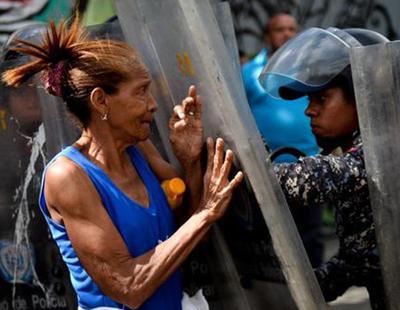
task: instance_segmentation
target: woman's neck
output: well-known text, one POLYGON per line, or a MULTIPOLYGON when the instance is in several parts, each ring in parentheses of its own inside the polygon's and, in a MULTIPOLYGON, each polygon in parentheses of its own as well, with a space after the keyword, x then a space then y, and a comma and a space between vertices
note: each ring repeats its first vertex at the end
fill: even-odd
POLYGON ((126 150, 128 146, 133 145, 121 139, 115 138, 107 124, 91 124, 91 126, 83 130, 81 136, 75 144, 89 159, 109 172, 116 171, 114 172, 123 171, 127 161, 126 150))

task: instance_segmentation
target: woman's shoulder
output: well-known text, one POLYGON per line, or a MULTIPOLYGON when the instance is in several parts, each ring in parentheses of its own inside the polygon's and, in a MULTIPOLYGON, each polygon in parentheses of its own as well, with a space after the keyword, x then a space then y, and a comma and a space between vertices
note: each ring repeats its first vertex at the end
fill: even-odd
POLYGON ((59 156, 47 169, 45 175, 44 189, 47 203, 51 206, 56 206, 58 211, 64 211, 60 213, 81 214, 84 207, 93 202, 98 202, 99 200, 98 194, 85 171, 77 164, 65 156, 59 156))
POLYGON ((45 176, 45 186, 51 191, 58 191, 61 193, 70 192, 81 191, 83 186, 90 182, 86 174, 82 168, 76 163, 70 159, 64 156, 60 156, 52 162, 49 165, 46 169, 45 176))
POLYGON ((63 179, 67 180, 72 178, 72 179, 80 175, 83 171, 81 167, 69 158, 65 156, 60 156, 50 163, 46 169, 46 181, 53 179, 59 181, 63 180, 63 179))

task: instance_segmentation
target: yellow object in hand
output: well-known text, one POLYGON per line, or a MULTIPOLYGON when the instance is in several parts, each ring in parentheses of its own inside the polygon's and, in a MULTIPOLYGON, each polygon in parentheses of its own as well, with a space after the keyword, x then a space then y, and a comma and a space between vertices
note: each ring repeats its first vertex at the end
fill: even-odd
POLYGON ((161 185, 167 198, 169 205, 173 208, 174 208, 181 205, 182 203, 183 195, 186 189, 186 186, 183 180, 179 178, 171 178, 173 179, 162 181, 161 185))

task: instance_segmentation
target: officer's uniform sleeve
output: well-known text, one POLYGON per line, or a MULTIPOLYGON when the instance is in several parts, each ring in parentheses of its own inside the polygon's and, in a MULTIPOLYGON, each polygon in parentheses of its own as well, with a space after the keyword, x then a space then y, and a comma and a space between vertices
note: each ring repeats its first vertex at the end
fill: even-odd
POLYGON ((274 164, 274 170, 283 190, 289 205, 298 205, 319 206, 325 203, 333 203, 339 199, 343 199, 345 195, 350 195, 358 191, 359 187, 367 185, 366 174, 363 158, 362 149, 340 156, 326 155, 328 156, 319 155, 311 157, 305 157, 294 163, 274 164))

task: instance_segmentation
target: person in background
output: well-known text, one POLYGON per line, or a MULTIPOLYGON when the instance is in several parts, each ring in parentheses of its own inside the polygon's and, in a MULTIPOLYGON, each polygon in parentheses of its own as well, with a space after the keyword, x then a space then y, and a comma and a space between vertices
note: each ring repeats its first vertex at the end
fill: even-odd
POLYGON ((311 119, 311 127, 321 147, 327 151, 328 155, 307 156, 294 163, 280 163, 273 166, 289 204, 300 209, 305 206, 319 208, 326 203, 335 207, 336 232, 339 239, 339 251, 328 261, 314 270, 326 301, 331 301, 340 296, 351 286, 363 286, 367 288, 372 309, 386 310, 380 261, 375 232, 375 225, 371 207, 361 138, 359 133, 358 117, 349 57, 350 47, 383 43, 389 40, 375 32, 363 29, 344 29, 330 28, 326 30, 318 28, 311 28, 291 40, 274 55, 260 77, 262 84, 271 95, 289 100, 298 98, 305 95, 309 96, 310 102, 305 112, 311 119), (340 155, 329 153, 335 149, 340 149, 340 155))
MULTIPOLYGON (((311 131, 309 117, 304 114, 308 101, 307 97, 300 98, 294 102, 275 98, 266 93, 258 80, 259 75, 271 56, 284 44, 297 33, 298 29, 297 23, 293 16, 285 13, 279 13, 270 17, 265 28, 265 43, 267 47, 263 48, 257 56, 242 67, 242 72, 246 93, 251 110, 261 135, 269 151, 273 152, 288 147, 300 151, 295 153, 306 155, 314 155, 319 152, 319 148, 311 131)), ((322 215, 322 208, 317 209, 309 208, 291 208, 291 211, 311 262, 314 267, 322 263, 323 251, 323 245, 321 241, 322 215)), ((295 155, 283 154, 276 158, 275 162, 292 162, 296 160, 295 155)))
MULTIPOLYGON (((304 113, 309 100, 305 97, 293 102, 271 97, 263 89, 258 80, 259 75, 271 56, 284 44, 297 33, 298 27, 296 21, 291 15, 284 13, 280 13, 270 17, 265 28, 265 43, 267 47, 263 48, 255 58, 245 64, 242 68, 243 79, 248 101, 259 130, 269 150, 273 151, 282 147, 294 147, 301 151, 307 155, 313 155, 318 153, 319 149, 309 126, 310 122, 309 118, 304 113)), ((297 158, 287 155, 277 158, 277 162, 284 162, 293 161, 297 158)))
POLYGON ((33 57, 28 63, 6 71, 2 79, 10 86, 18 86, 37 73, 42 74, 43 84, 50 94, 62 98, 67 108, 81 125, 82 133, 78 140, 55 156, 47 166, 43 176, 39 204, 51 232, 69 269, 73 287, 77 294, 80 310, 107 307, 118 309, 181 309, 182 289, 179 267, 212 226, 224 214, 234 189, 241 181, 244 175, 239 171, 230 182, 228 176, 233 160, 233 154, 229 149, 224 156, 224 141, 218 138, 215 147, 212 138, 207 139, 208 153, 208 163, 203 183, 200 161, 203 138, 203 129, 201 121, 201 103, 194 86, 190 87, 188 94, 181 104, 176 106, 170 121, 170 137, 172 148, 183 169, 183 175, 190 192, 194 197, 191 215, 183 225, 176 229, 173 210, 168 204, 159 182, 177 176, 175 169, 168 163, 164 161, 149 139, 150 125, 158 106, 150 91, 151 77, 137 52, 124 42, 89 39, 76 17, 70 28, 62 21, 57 29, 53 22, 44 35, 42 45, 22 40, 14 50, 33 57))

